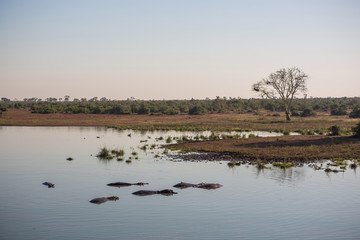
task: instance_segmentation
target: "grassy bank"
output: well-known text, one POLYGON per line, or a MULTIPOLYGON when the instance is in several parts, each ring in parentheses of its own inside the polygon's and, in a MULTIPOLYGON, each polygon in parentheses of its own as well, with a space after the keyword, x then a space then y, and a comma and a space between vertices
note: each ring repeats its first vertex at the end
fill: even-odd
POLYGON ((221 114, 187 115, 139 115, 89 114, 33 114, 26 110, 20 110, 10 109, 1 115, 0 120, 0 126, 94 126, 113 127, 119 129, 150 130, 165 130, 198 131, 208 130, 217 131, 237 131, 248 130, 271 131, 294 131, 298 130, 305 131, 323 131, 334 125, 337 125, 344 129, 349 129, 357 123, 359 119, 351 119, 346 116, 334 116, 319 113, 318 116, 305 118, 298 117, 294 117, 292 121, 286 121, 283 113, 279 113, 280 116, 273 116, 273 113, 264 111, 256 115, 252 113, 238 114, 233 113, 221 114))
POLYGON ((170 145, 169 148, 174 150, 195 151, 218 153, 218 157, 230 160, 238 159, 261 160, 270 162, 279 161, 283 162, 294 161, 301 161, 301 162, 325 159, 337 160, 344 159, 360 159, 360 139, 346 136, 290 136, 284 136, 280 137, 255 138, 241 139, 235 139, 208 141, 190 142, 170 145))

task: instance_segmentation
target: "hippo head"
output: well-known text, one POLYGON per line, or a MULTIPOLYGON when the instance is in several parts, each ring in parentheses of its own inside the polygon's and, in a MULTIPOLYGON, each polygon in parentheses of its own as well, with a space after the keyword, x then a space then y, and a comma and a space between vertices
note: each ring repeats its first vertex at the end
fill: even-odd
POLYGON ((160 194, 170 196, 170 195, 177 194, 177 192, 172 191, 174 190, 169 189, 165 189, 157 192, 160 194))
POLYGON ((112 197, 108 197, 107 199, 113 201, 119 200, 119 197, 115 196, 110 196, 112 197))

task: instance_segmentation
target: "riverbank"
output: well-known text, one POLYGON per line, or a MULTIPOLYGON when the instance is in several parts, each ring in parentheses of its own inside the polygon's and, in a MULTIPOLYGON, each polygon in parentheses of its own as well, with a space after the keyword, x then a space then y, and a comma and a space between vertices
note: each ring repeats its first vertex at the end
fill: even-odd
MULTIPOLYGON (((196 152, 204 154, 194 154, 188 155, 189 159, 215 160, 244 161, 281 162, 289 162, 293 161, 297 163, 301 163, 327 159, 332 160, 345 160, 360 159, 360 139, 347 136, 321 136, 317 135, 313 136, 303 135, 305 136, 286 136, 276 137, 237 139, 232 139, 208 141, 201 141, 180 143, 166 146, 173 150, 180 150, 183 152, 196 152)), ((180 158, 187 159, 187 154, 179 154, 180 158)))
POLYGON ((244 131, 248 130, 261 131, 277 131, 281 132, 292 131, 324 131, 331 126, 337 125, 344 129, 349 129, 355 126, 359 119, 351 119, 346 116, 333 116, 323 113, 319 113, 318 116, 305 118, 295 117, 290 121, 286 121, 283 113, 279 113, 281 116, 274 116, 273 112, 261 112, 256 115, 253 113, 237 114, 233 113, 221 114, 187 115, 124 115, 102 114, 32 114, 30 111, 22 109, 10 109, 1 115, 0 120, 0 126, 90 126, 113 127, 117 129, 150 130, 167 130, 190 131, 202 131, 206 130, 217 131, 244 131))

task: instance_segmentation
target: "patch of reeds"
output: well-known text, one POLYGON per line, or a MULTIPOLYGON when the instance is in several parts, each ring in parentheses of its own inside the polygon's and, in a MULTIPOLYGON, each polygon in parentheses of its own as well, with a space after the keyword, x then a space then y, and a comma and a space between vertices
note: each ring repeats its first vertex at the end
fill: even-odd
POLYGON ((271 164, 275 167, 284 168, 282 169, 289 168, 290 168, 294 165, 290 162, 274 162, 271 164))
POLYGON ((110 160, 114 158, 121 158, 125 154, 124 150, 120 149, 112 149, 112 150, 105 147, 102 147, 99 152, 96 156, 98 158, 102 160, 110 160))

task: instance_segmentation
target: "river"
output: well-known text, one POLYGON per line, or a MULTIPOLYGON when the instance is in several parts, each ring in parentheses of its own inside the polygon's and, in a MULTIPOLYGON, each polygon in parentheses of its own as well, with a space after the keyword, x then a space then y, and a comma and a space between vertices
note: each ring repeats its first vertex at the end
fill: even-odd
POLYGON ((250 165, 244 165, 231 168, 223 161, 207 162, 173 161, 163 154, 164 149, 160 146, 166 143, 166 139, 192 134, 172 131, 141 132, 137 131, 117 131, 113 129, 80 127, 0 127, 0 227, 1 239, 358 239, 360 235, 360 212, 359 169, 336 173, 327 173, 307 167, 294 167, 286 170, 276 168, 260 170, 250 165), (112 149, 122 149, 126 152, 122 160, 100 160, 95 156, 103 146, 112 149), (177 189, 171 186, 182 181, 193 183, 207 182, 212 183, 221 183, 223 187, 213 190, 195 188, 177 189), (141 197, 130 193, 140 190, 160 190, 169 188, 179 193, 172 196, 157 195, 141 197), (146 186, 134 186, 119 188, 109 187, 105 184, 118 181, 129 182, 148 182, 146 186), (114 196, 119 196, 119 201, 109 201, 97 206, 89 202, 92 198, 114 196), (56 188, 48 188, 41 183, 47 181, 54 183, 56 188), (148 143, 146 151, 139 149, 148 143), (72 156, 72 161, 65 160, 72 156), (131 157, 131 162, 124 161, 131 157))

